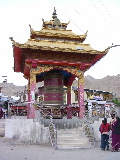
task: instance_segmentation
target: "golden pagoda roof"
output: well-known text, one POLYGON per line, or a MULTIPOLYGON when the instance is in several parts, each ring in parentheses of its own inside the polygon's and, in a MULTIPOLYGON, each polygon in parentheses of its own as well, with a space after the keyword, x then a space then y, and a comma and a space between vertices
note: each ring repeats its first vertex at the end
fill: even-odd
POLYGON ((34 49, 47 50, 65 52, 71 52, 80 53, 85 54, 83 53, 94 54, 105 54, 107 53, 109 49, 105 49, 104 51, 99 51, 95 50, 88 44, 84 44, 82 43, 85 39, 87 35, 87 31, 84 35, 77 35, 72 32, 72 30, 65 30, 67 29, 63 26, 69 23, 61 23, 57 17, 56 11, 54 7, 53 17, 52 15, 53 20, 52 20, 48 22, 44 22, 44 19, 43 22, 43 28, 39 31, 34 31, 30 24, 31 37, 26 43, 22 44, 15 42, 12 37, 10 37, 11 41, 12 41, 14 46, 21 48, 27 48, 34 49))
POLYGON ((99 60, 106 55, 110 48, 111 47, 109 47, 103 51, 98 51, 94 49, 89 45, 91 44, 83 44, 83 42, 86 38, 87 34, 87 32, 83 35, 77 35, 72 32, 72 30, 66 30, 67 26, 70 23, 61 23, 57 16, 55 8, 54 7, 53 17, 52 15, 53 20, 51 20, 48 22, 44 22, 44 19, 43 21, 43 25, 41 30, 39 31, 35 31, 31 28, 31 24, 30 27, 31 35, 27 42, 23 44, 17 43, 19 42, 14 41, 13 37, 10 37, 11 40, 13 45, 14 61, 14 71, 24 73, 25 76, 29 76, 30 68, 26 65, 26 61, 29 65, 31 62, 31 67, 37 67, 37 63, 40 64, 52 64, 54 65, 59 64, 57 65, 79 66, 79 67, 81 71, 85 71, 93 65, 99 60), (54 57, 50 57, 51 60, 49 61, 49 55, 54 57), (52 55, 51 52, 54 53, 55 56, 52 55), (71 56, 69 59, 69 55, 71 56), (35 59, 35 63, 33 62, 35 59), (73 54, 70 53, 75 53, 73 54), (60 57, 63 56, 62 58, 60 57))
POLYGON ((70 52, 82 53, 82 54, 86 53, 91 54, 106 54, 108 52, 109 48, 104 50, 105 51, 99 51, 95 50, 88 44, 79 43, 67 42, 56 41, 42 40, 29 39, 26 43, 22 44, 20 44, 16 42, 13 39, 13 45, 20 48, 28 48, 33 49, 48 50, 55 51, 70 52))
POLYGON ((30 25, 31 39, 34 39, 39 36, 52 37, 66 38, 69 39, 78 39, 82 42, 86 39, 87 35, 87 31, 84 35, 77 35, 72 32, 72 30, 66 30, 67 26, 70 22, 69 20, 68 23, 61 23, 59 19, 57 17, 56 11, 54 7, 54 11, 52 15, 53 15, 52 17, 53 19, 49 21, 45 22, 43 18, 42 20, 43 22, 42 29, 39 31, 34 31, 32 27, 31 26, 30 24, 29 27, 30 25))
POLYGON ((39 31, 34 31, 31 27, 30 25, 31 36, 32 35, 34 35, 32 34, 39 36, 55 37, 59 37, 60 38, 64 37, 65 38, 80 39, 84 39, 85 40, 87 36, 87 32, 83 35, 76 35, 76 34, 72 32, 72 30, 57 29, 47 28, 43 28, 39 31))

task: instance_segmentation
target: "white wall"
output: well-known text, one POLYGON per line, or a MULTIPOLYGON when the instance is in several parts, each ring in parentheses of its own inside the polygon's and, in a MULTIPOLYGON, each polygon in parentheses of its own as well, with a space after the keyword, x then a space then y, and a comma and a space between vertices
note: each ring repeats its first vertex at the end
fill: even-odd
POLYGON ((78 103, 78 101, 75 101, 75 95, 74 90, 71 89, 71 103, 78 103))
POLYGON ((34 144, 49 143, 49 132, 48 127, 44 127, 40 120, 28 119, 5 119, 5 138, 11 139, 13 142, 22 143, 30 143, 34 144))

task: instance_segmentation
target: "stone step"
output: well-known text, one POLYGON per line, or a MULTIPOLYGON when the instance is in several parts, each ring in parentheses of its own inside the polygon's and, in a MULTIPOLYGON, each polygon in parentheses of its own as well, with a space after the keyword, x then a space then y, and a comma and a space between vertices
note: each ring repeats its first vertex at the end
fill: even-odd
POLYGON ((65 133, 64 132, 60 133, 58 131, 57 135, 59 135, 56 137, 76 137, 81 138, 82 137, 86 137, 85 133, 84 132, 80 132, 76 133, 77 132, 65 133))
POLYGON ((58 134, 63 134, 61 133, 68 134, 80 134, 84 131, 81 129, 82 130, 78 129, 70 129, 62 130, 64 129, 60 130, 57 130, 58 134))
POLYGON ((59 139, 58 139, 57 143, 60 144, 64 144, 62 143, 67 144, 65 143, 70 144, 79 144, 88 143, 89 142, 87 138, 85 139, 61 139, 63 140, 59 139))
POLYGON ((77 129, 65 129, 67 130, 62 129, 57 131, 57 145, 58 149, 69 149, 84 148, 90 148, 92 147, 92 143, 90 142, 89 141, 89 140, 85 134, 82 127, 81 127, 77 129))
POLYGON ((0 119, 0 137, 6 136, 5 135, 5 120, 4 119, 0 119))
POLYGON ((80 139, 81 137, 82 136, 82 138, 86 138, 86 136, 85 135, 71 135, 65 134, 67 135, 61 134, 63 135, 57 135, 57 139, 60 140, 64 140, 68 139, 66 140, 73 139, 80 139))
POLYGON ((79 149, 86 148, 84 149, 89 148, 91 148, 91 144, 89 143, 80 143, 74 144, 76 143, 72 143, 66 144, 68 143, 64 144, 57 144, 58 149, 79 149))

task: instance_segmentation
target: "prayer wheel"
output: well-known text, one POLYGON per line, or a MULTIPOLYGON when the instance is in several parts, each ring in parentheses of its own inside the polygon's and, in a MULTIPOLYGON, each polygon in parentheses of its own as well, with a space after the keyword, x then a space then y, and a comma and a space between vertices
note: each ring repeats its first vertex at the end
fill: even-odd
POLYGON ((45 74, 44 77, 44 104, 51 104, 58 105, 62 105, 64 104, 63 97, 63 75, 59 73, 53 72, 54 73, 49 73, 49 72, 45 74))

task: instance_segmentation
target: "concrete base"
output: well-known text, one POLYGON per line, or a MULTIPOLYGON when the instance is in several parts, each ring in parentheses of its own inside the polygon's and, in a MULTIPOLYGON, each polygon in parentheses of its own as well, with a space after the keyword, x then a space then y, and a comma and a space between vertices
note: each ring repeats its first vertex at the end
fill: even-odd
POLYGON ((45 143, 49 143, 49 131, 48 127, 44 127, 44 126, 41 122, 40 120, 34 119, 5 119, 5 138, 10 139, 14 142, 17 143, 40 144, 45 143))
MULTIPOLYGON (((9 119, 5 119, 5 138, 10 139, 12 142, 17 143, 37 144, 48 144, 49 142, 49 131, 48 127, 49 123, 49 121, 47 126, 46 124, 46 128, 40 119, 17 119, 19 117, 16 117, 16 119, 9 119)), ((99 131, 99 127, 102 122, 103 118, 99 118, 99 121, 94 121, 93 125, 95 137, 95 141, 100 141, 101 137, 101 135, 99 131)), ((77 123, 78 120, 73 119, 69 119, 67 124, 66 125, 69 123, 70 124, 74 126, 72 123, 77 123)), ((59 124, 65 124, 64 119, 60 120, 56 120, 55 122, 59 124)), ((111 118, 108 118, 108 123, 110 122, 111 118)), ((46 120, 43 121, 47 121, 47 118, 46 120)))

